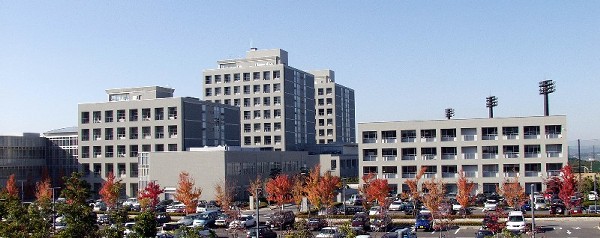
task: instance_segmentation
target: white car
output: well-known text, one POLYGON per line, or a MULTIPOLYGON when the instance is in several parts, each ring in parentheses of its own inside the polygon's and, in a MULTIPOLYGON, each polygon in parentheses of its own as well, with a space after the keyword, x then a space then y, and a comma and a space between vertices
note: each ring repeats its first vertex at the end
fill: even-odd
POLYGON ((233 221, 229 224, 229 228, 234 228, 232 229, 239 228, 245 228, 253 226, 257 225, 256 224, 256 219, 251 215, 241 215, 239 218, 233 221))
POLYGON ((137 199, 138 198, 129 198, 123 202, 122 205, 124 207, 129 207, 134 208, 138 207, 138 209, 140 205, 137 199))
POLYGON ((175 203, 177 204, 173 204, 167 207, 166 212, 171 213, 184 213, 186 208, 185 204, 181 203, 175 203))
POLYGON ((594 201, 598 199, 598 193, 595 191, 590 191, 588 195, 588 200, 590 201, 594 201))
POLYGON ((341 233, 339 231, 337 227, 323 227, 320 232, 316 237, 317 238, 341 238, 345 236, 341 233))
POLYGON ((395 200, 397 201, 393 201, 389 206, 388 209, 391 211, 398 211, 402 210, 403 207, 403 203, 399 200, 395 200))
POLYGON ((506 229, 511 231, 515 231, 524 232, 526 224, 524 216, 522 211, 511 211, 508 216, 506 224, 506 229))
POLYGON ((371 216, 378 215, 380 212, 380 207, 378 206, 374 206, 370 208, 369 212, 369 216, 371 216))
POLYGON ((133 233, 133 227, 135 224, 135 222, 128 222, 124 224, 125 229, 124 231, 124 235, 126 235, 126 236, 132 233, 133 233))
POLYGON ((497 202, 496 200, 488 199, 484 204, 483 212, 491 211, 495 211, 497 207, 497 202))

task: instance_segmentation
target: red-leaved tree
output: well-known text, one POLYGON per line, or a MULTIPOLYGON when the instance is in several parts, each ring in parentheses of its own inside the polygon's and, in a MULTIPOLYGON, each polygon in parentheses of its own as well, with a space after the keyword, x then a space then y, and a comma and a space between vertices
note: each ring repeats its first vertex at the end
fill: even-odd
POLYGON ((107 207, 110 208, 115 208, 120 192, 121 187, 122 189, 121 181, 120 179, 116 180, 114 174, 110 171, 107 177, 106 176, 106 181, 103 183, 99 193, 103 202, 106 203, 107 207))
POLYGON ((505 198, 506 203, 511 207, 516 208, 520 208, 528 199, 525 193, 525 189, 521 185, 519 181, 519 177, 515 177, 514 179, 506 178, 502 184, 502 187, 497 187, 497 193, 505 198))
POLYGON ((195 187, 195 181, 190 177, 188 172, 182 171, 179 175, 178 187, 176 190, 175 198, 186 206, 186 214, 195 213, 198 200, 202 193, 202 189, 195 187))
POLYGON ((294 203, 295 204, 297 205, 298 211, 300 211, 302 200, 305 194, 305 177, 302 175, 297 175, 292 178, 292 187, 291 192, 294 203))
POLYGON ((335 196, 337 195, 337 191, 341 186, 341 179, 337 176, 333 176, 330 171, 327 171, 321 178, 319 182, 319 191, 322 201, 325 206, 329 208, 333 205, 335 196))
POLYGON ((417 212, 416 206, 417 206, 418 201, 422 201, 422 189, 419 187, 420 181, 427 169, 428 168, 423 166, 415 176, 414 179, 406 179, 405 182, 407 185, 409 189, 409 194, 410 196, 413 200, 414 212, 417 212))
POLYGON ((577 205, 571 203, 571 196, 575 195, 576 189, 576 181, 574 173, 573 175, 572 167, 569 165, 565 165, 561 170, 561 178, 562 178, 560 190, 558 195, 561 200, 564 201, 565 207, 566 205, 567 210, 570 210, 573 205, 577 205))
POLYGON ((14 197, 18 197, 19 191, 19 190, 16 184, 15 174, 11 174, 9 177, 9 178, 6 183, 6 191, 9 195, 14 197))
POLYGON ((288 176, 284 174, 279 174, 274 179, 270 179, 266 184, 266 191, 268 195, 268 199, 276 202, 278 206, 281 206, 282 210, 284 204, 292 201, 290 192, 292 187, 292 184, 288 176))
POLYGON ((376 201, 380 207, 380 213, 386 206, 386 198, 389 193, 389 188, 387 179, 382 179, 376 178, 375 174, 370 173, 363 176, 364 185, 363 190, 364 188, 365 201, 372 203, 376 201))
MULTIPOLYGON (((459 173, 459 177, 457 183, 457 187, 458 191, 456 199, 458 203, 462 206, 461 210, 462 209, 466 211, 473 201, 473 196, 472 198, 471 193, 475 185, 473 181, 468 180, 465 175, 463 170, 461 169, 459 173)), ((466 216, 466 212, 464 212, 463 215, 466 216)))
POLYGON ((306 179, 305 191, 307 198, 311 205, 315 207, 320 210, 322 208, 323 204, 322 198, 320 192, 320 187, 319 189, 321 177, 320 172, 320 166, 316 165, 309 173, 307 178, 306 179))
POLYGON ((145 188, 138 193, 138 199, 140 202, 140 207, 143 211, 144 210, 150 207, 156 207, 157 204, 158 206, 159 201, 159 197, 164 191, 165 190, 161 188, 159 184, 158 185, 155 181, 151 181, 153 182, 148 183, 145 188))
POLYGON ((35 196, 38 202, 44 203, 50 201, 52 197, 51 182, 49 177, 44 177, 42 180, 36 183, 36 187, 35 196))

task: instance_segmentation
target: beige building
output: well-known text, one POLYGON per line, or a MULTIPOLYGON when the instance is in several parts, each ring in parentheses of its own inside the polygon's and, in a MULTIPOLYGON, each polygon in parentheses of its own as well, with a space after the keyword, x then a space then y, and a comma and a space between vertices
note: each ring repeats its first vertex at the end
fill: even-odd
POLYGON ((425 179, 434 178, 443 179, 447 184, 447 192, 457 192, 456 183, 459 171, 464 171, 465 176, 477 184, 474 192, 483 193, 494 192, 496 188, 504 179, 517 177, 528 193, 532 184, 535 191, 544 191, 543 179, 559 175, 559 170, 568 162, 568 148, 566 136, 566 116, 534 117, 460 119, 425 121, 376 122, 359 123, 359 174, 375 173, 380 178, 387 178, 394 193, 409 190, 403 181, 413 178, 422 167, 426 168, 425 179))
POLYGON ((239 146, 239 109, 236 107, 202 101, 196 98, 186 97, 173 97, 174 89, 154 86, 148 87, 113 89, 106 90, 108 97, 108 102, 79 104, 78 112, 79 116, 78 128, 79 132, 78 159, 85 178, 92 186, 92 192, 97 193, 107 175, 111 172, 125 184, 124 196, 137 196, 138 188, 138 156, 141 152, 184 151, 191 147, 227 145, 239 146))
POLYGON ((354 90, 344 86, 335 82, 335 73, 331 70, 316 70, 311 72, 315 78, 315 93, 316 115, 315 119, 316 125, 316 140, 317 144, 345 143, 355 143, 355 105, 354 90))
POLYGON ((247 52, 246 58, 221 60, 217 62, 218 68, 204 70, 203 75, 204 100, 240 107, 240 118, 241 142, 243 147, 256 147, 287 151, 288 150, 294 151, 305 150, 307 146, 315 144, 315 130, 314 79, 313 74, 288 66, 288 53, 282 49, 260 50, 254 48, 247 52))

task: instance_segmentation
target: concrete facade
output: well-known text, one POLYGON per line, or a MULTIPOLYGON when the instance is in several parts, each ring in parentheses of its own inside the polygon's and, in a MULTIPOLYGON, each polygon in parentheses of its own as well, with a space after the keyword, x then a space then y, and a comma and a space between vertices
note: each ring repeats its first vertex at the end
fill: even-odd
POLYGON ((195 182, 196 187, 202 188, 201 200, 215 200, 214 187, 217 183, 224 183, 227 190, 231 191, 236 199, 247 201, 249 194, 246 190, 251 181, 259 176, 263 179, 268 178, 272 168, 281 168, 281 173, 292 175, 299 174, 302 168, 313 168, 319 161, 319 157, 303 151, 265 151, 237 149, 222 147, 218 148, 195 148, 191 151, 181 152, 151 152, 140 157, 140 184, 155 181, 165 188, 165 198, 173 198, 176 190, 180 172, 186 171, 195 182))
POLYGON ((475 192, 492 192, 506 178, 518 178, 529 194, 531 184, 535 185, 535 191, 544 191, 543 179, 553 176, 558 176, 561 168, 568 163, 568 148, 566 134, 566 116, 539 117, 490 118, 476 119, 460 119, 428 121, 376 122, 358 124, 360 138, 359 147, 359 174, 374 173, 380 178, 387 178, 394 193, 409 190, 403 181, 414 177, 421 167, 428 167, 423 179, 438 178, 447 182, 447 192, 456 192, 456 183, 459 171, 463 170, 466 177, 476 183, 475 192))
POLYGON ((241 135, 240 139, 242 147, 258 147, 286 151, 294 151, 305 150, 307 146, 315 145, 315 125, 314 78, 312 74, 299 70, 288 65, 288 53, 282 49, 262 50, 253 49, 247 52, 246 58, 239 59, 219 60, 217 69, 208 69, 203 71, 203 99, 209 101, 239 107, 241 121, 240 125, 241 135))
POLYGON ((84 177, 92 186, 92 192, 97 193, 107 175, 112 172, 126 184, 123 196, 136 196, 139 189, 138 182, 138 153, 143 152, 168 151, 184 151, 191 147, 227 145, 239 146, 239 109, 235 107, 202 101, 196 98, 186 97, 173 97, 174 89, 154 86, 148 87, 113 89, 106 90, 108 97, 108 102, 79 104, 78 112, 79 118, 79 154, 78 159, 81 165, 84 177))
POLYGON ((316 115, 315 119, 316 125, 316 144, 345 143, 356 143, 355 116, 355 99, 354 90, 344 86, 335 82, 335 73, 331 70, 315 70, 310 72, 315 76, 315 91, 316 115))

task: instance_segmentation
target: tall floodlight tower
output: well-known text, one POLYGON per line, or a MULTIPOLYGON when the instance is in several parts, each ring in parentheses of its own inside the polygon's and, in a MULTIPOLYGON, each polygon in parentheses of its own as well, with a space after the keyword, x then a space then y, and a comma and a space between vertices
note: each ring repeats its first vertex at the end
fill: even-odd
POLYGON ((454 115, 454 109, 452 108, 448 108, 446 109, 445 110, 446 117, 449 121, 454 115))
POLYGON ((539 83, 539 93, 540 95, 544 95, 544 114, 545 116, 549 116, 549 109, 548 94, 555 92, 555 82, 552 80, 545 80, 540 82, 539 83))
POLYGON ((490 97, 486 97, 486 107, 490 108, 489 109, 489 118, 493 118, 493 107, 496 107, 498 104, 497 97, 495 96, 488 96, 490 97))

